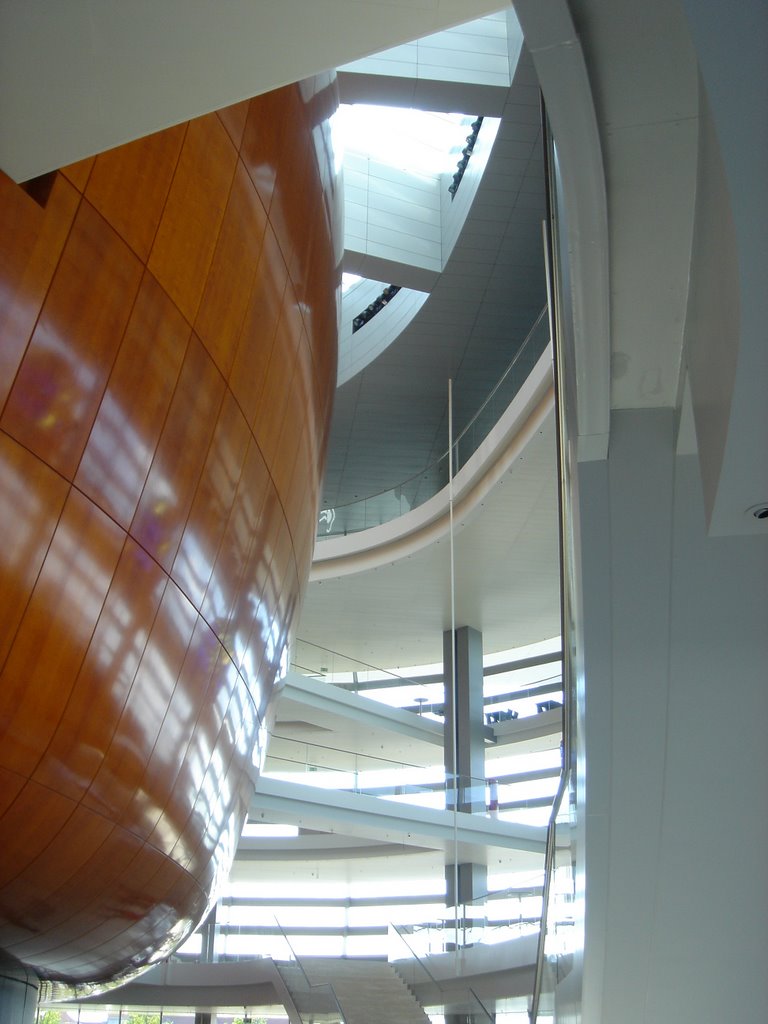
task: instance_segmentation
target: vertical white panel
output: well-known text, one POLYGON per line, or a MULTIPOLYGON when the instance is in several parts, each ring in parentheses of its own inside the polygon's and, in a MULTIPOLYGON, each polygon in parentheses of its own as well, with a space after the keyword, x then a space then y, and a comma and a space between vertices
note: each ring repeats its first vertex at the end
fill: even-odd
POLYGON ((707 538, 696 456, 675 456, 672 410, 614 412, 609 460, 580 470, 581 551, 584 585, 585 748, 586 804, 581 809, 586 847, 586 943, 584 957, 584 1019, 594 1023, 657 1024, 673 1020, 681 1024, 728 1019, 737 1004, 739 1019, 759 1019, 768 999, 768 981, 758 962, 767 937, 768 889, 763 876, 768 824, 763 810, 768 771, 766 666, 768 662, 768 538, 707 538))
MULTIPOLYGON (((419 174, 372 159, 350 154, 345 160, 344 168, 345 180, 354 181, 354 199, 366 198, 367 207, 363 208, 360 203, 348 203, 348 218, 345 228, 345 248, 349 251, 388 259, 407 265, 438 272, 442 271, 442 229, 440 217, 440 178, 435 175, 419 174), (347 171, 347 159, 351 165, 347 171)), ((398 279, 388 283, 402 284, 398 279)))
POLYGON ((721 7, 710 0, 684 0, 683 5, 696 48, 702 93, 702 141, 697 202, 697 231, 703 219, 702 243, 693 254, 692 279, 700 336, 693 337, 691 386, 700 441, 706 446, 706 487, 711 530, 723 534, 751 533, 765 529, 743 512, 755 504, 768 501, 768 463, 765 440, 768 436, 768 403, 764 400, 768 378, 768 348, 765 329, 768 322, 768 188, 768 120, 765 115, 765 97, 768 93, 768 63, 765 56, 768 37, 768 6, 764 0, 741 0, 724 20, 721 7), (731 263, 721 250, 720 227, 729 249, 734 250, 731 263), (732 277, 738 267, 737 289, 732 277))

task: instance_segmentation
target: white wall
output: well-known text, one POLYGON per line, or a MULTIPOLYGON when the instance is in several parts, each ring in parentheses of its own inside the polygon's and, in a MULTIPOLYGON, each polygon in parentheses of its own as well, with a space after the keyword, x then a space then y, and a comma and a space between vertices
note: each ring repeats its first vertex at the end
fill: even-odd
POLYGON ((691 269, 691 294, 687 319, 692 335, 687 339, 691 389, 705 481, 705 495, 711 532, 723 534, 758 532, 762 529, 745 511, 754 505, 768 502, 768 408, 764 397, 768 379, 768 345, 764 342, 768 317, 768 120, 764 106, 768 88, 768 6, 764 0, 742 0, 723 18, 723 5, 712 0, 683 0, 699 63, 702 98, 702 126, 697 193, 697 235, 691 269))
POLYGON ((764 1019, 768 984, 763 962, 768 934, 768 885, 765 874, 768 703, 768 537, 714 538, 706 536, 698 457, 674 455, 674 415, 671 409, 614 413, 609 460, 579 467, 585 686, 579 694, 583 740, 579 763, 587 798, 580 810, 583 843, 578 860, 586 888, 586 930, 583 972, 583 1020, 595 1024, 685 1024, 764 1019))
MULTIPOLYGON (((349 153, 344 158, 345 204, 345 250, 421 268, 438 273, 443 269, 440 209, 440 175, 421 174, 387 164, 367 156, 349 153)), ((390 283, 403 284, 401 278, 390 283)))

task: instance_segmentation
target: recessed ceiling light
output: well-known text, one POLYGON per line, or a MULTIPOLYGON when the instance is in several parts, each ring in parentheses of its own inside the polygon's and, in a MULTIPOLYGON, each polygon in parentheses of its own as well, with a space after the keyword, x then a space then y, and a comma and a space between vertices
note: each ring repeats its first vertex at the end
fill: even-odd
POLYGON ((749 507, 744 514, 751 516, 760 521, 765 521, 768 525, 768 502, 763 502, 749 507))

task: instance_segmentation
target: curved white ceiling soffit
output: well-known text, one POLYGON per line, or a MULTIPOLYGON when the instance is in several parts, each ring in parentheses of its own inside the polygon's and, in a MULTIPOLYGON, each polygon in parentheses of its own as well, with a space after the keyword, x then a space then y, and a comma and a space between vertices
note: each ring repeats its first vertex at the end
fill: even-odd
POLYGON ((430 0, 429 4, 386 0, 361 5, 359 0, 325 0, 309 4, 306 0, 229 0, 224 4, 190 3, 186 0, 135 0, 129 5, 120 0, 70 0, 65 4, 52 4, 47 0, 0 4, 0 167, 16 181, 25 180, 110 148, 395 45, 489 14, 499 7, 499 0, 430 0))
POLYGON ((363 278, 343 292, 339 333, 339 357, 337 375, 337 386, 342 385, 364 369, 394 341, 413 319, 428 298, 427 292, 404 288, 358 331, 353 331, 353 320, 383 294, 389 283, 363 278))
POLYGON ((610 421, 610 387, 611 375, 609 248, 606 183, 601 144, 593 97, 582 48, 565 0, 552 0, 544 5, 538 0, 516 0, 515 9, 538 75, 558 152, 564 203, 568 220, 566 227, 572 289, 573 317, 577 343, 574 354, 577 385, 577 414, 578 456, 579 460, 602 459, 607 455, 610 421))
MULTIPOLYGON (((524 456, 526 446, 537 433, 554 406, 552 352, 549 346, 538 361, 533 371, 492 430, 474 454, 455 476, 453 484, 453 520, 465 519, 478 509, 488 494, 517 460, 524 456)), ((309 582, 322 581, 364 572, 406 558, 448 534, 451 526, 450 492, 448 486, 422 505, 392 521, 349 535, 317 540, 309 582)))

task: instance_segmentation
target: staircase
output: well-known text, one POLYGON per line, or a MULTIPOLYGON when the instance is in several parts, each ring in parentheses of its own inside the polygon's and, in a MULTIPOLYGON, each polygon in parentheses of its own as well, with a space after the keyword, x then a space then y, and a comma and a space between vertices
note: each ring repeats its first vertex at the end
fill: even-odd
POLYGON ((303 974, 295 964, 277 966, 303 1020, 333 1015, 328 1004, 328 989, 324 987, 331 985, 346 1024, 416 1024, 429 1024, 429 1018, 406 985, 387 962, 375 960, 308 957, 302 959, 303 974), (307 989, 305 974, 311 987, 307 989))

